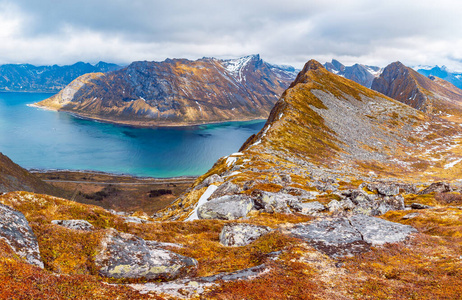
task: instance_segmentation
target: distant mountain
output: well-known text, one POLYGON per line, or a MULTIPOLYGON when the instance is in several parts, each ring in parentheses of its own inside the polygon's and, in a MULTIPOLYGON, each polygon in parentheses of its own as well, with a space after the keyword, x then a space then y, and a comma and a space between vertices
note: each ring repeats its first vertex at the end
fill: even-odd
POLYGON ((426 68, 422 68, 418 67, 416 68, 417 72, 423 75, 428 77, 431 76, 435 76, 445 80, 451 83, 457 87, 461 89, 462 89, 462 73, 452 72, 448 70, 445 66, 440 67, 438 66, 434 66, 436 67, 426 68))
POLYGON ((374 80, 371 88, 401 102, 409 105, 419 110, 447 118, 455 117, 462 118, 462 91, 453 85, 439 78, 432 76, 433 80, 424 76, 411 68, 405 66, 399 62, 394 62, 386 67, 380 76, 374 80))
POLYGON ((333 59, 331 62, 327 62, 323 65, 327 70, 335 74, 346 78, 354 81, 366 87, 370 88, 374 79, 379 76, 382 70, 380 67, 372 66, 368 66, 360 64, 355 64, 352 66, 345 66, 337 60, 333 59))
POLYGON ((237 59, 221 60, 213 58, 205 58, 194 61, 183 59, 168 59, 162 62, 150 62, 144 61, 134 62, 125 68, 105 74, 96 74, 77 79, 57 95, 36 105, 74 113, 84 117, 106 121, 140 126, 173 125, 185 125, 232 120, 247 120, 267 117, 277 99, 296 77, 297 71, 293 67, 272 65, 262 60, 258 54, 237 59))
POLYGON ((0 193, 6 192, 17 191, 24 191, 48 194, 51 195, 62 195, 62 191, 46 183, 13 162, 6 156, 0 153, 0 193))
POLYGON ((103 72, 103 73, 120 69, 122 67, 115 64, 100 62, 94 65, 87 63, 79 62, 72 65, 60 66, 56 65, 50 66, 36 66, 28 64, 6 64, 0 66, 0 91, 31 92, 47 92, 54 93, 59 91, 76 78, 84 74, 94 72, 103 72))

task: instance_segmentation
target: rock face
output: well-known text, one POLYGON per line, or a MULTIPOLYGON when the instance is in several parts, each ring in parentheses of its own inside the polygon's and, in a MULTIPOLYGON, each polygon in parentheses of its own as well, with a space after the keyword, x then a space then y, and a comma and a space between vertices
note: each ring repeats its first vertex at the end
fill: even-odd
POLYGON ((444 118, 447 113, 461 115, 460 103, 462 103, 462 90, 455 87, 449 88, 442 80, 435 82, 399 62, 394 62, 386 67, 380 76, 373 81, 371 88, 388 96, 422 111, 434 114, 440 115, 444 118))
POLYGON ((355 64, 352 66, 345 66, 338 61, 334 59, 332 61, 324 64, 324 67, 329 71, 335 74, 346 78, 354 81, 368 88, 370 88, 374 79, 379 76, 382 71, 380 67, 361 65, 363 64, 355 64))
POLYGON ((371 246, 382 245, 386 243, 393 243, 403 241, 411 234, 417 232, 413 227, 368 216, 360 215, 356 215, 349 218, 340 218, 326 219, 306 224, 300 224, 291 229, 291 234, 296 237, 300 238, 313 244, 315 248, 333 257, 340 257, 368 251, 371 246))
POLYGON ((41 259, 39 248, 36 237, 31 228, 28 222, 22 213, 12 209, 6 205, 0 204, 0 238, 6 241, 11 247, 16 254, 23 258, 29 263, 37 266, 43 269, 44 265, 41 259))
POLYGON ((171 280, 176 278, 183 277, 195 271, 197 267, 197 261, 193 259, 157 247, 155 243, 151 244, 149 242, 130 234, 117 232, 116 230, 110 229, 106 237, 102 240, 100 252, 96 256, 95 261, 99 269, 99 273, 103 276, 117 278, 143 278, 151 280, 161 279, 164 280, 171 280))
POLYGON ((200 219, 211 219, 232 220, 239 219, 245 217, 251 211, 254 206, 254 204, 251 198, 247 196, 243 195, 233 195, 231 196, 225 196, 213 199, 207 202, 198 208, 197 212, 200 219))
POLYGON ((7 157, 0 152, 0 193, 4 192, 19 191, 25 191, 55 195, 59 196, 62 193, 58 189, 44 182, 18 165, 13 162, 7 157))
POLYGON ((247 245, 251 243, 263 235, 271 231, 271 228, 264 226, 259 226, 250 224, 240 223, 235 223, 233 224, 225 224, 220 234, 220 243, 226 246, 243 246, 247 245))
POLYGON ((183 125, 230 120, 246 120, 266 117, 281 93, 286 89, 296 76, 296 70, 290 67, 275 66, 264 62, 257 54, 234 60, 220 60, 212 58, 205 58, 195 61, 183 59, 168 59, 162 62, 135 62, 123 69, 93 79, 82 86, 73 94, 70 101, 59 103, 59 97, 53 97, 36 105, 72 112, 90 118, 120 123, 144 126, 167 125, 183 125))
POLYGON ((113 64, 102 62, 92 65, 88 63, 79 62, 73 65, 61 66, 56 65, 50 66, 36 66, 28 64, 8 64, 0 66, 0 91, 35 92, 44 92, 55 93, 62 89, 73 80, 82 75, 95 72, 110 72, 121 68, 120 66, 113 64))
POLYGON ((85 220, 53 220, 52 223, 53 224, 57 225, 71 229, 76 230, 90 231, 94 228, 92 224, 85 220))

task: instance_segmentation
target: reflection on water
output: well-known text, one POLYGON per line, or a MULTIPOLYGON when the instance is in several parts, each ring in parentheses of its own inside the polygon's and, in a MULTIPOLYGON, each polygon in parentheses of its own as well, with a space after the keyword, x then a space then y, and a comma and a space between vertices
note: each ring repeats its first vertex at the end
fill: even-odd
POLYGON ((18 164, 26 168, 51 169, 92 170, 147 176, 164 177, 190 175, 199 175, 207 171, 219 157, 236 152, 249 136, 259 131, 264 126, 264 121, 240 122, 232 122, 181 128, 139 128, 120 126, 77 118, 65 113, 61 113, 25 106, 46 98, 51 94, 31 93, 0 93, 0 150, 18 164))

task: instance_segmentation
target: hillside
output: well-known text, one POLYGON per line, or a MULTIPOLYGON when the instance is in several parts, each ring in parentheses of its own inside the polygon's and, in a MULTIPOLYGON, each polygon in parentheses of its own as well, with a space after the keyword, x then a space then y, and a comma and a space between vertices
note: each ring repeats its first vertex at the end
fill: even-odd
POLYGON ((56 65, 50 66, 36 66, 28 64, 6 64, 0 66, 0 91, 19 92, 39 92, 56 93, 62 89, 73 80, 82 75, 93 72, 101 72, 105 73, 122 68, 115 64, 100 62, 94 65, 87 63, 79 62, 72 65, 60 66, 56 65))
POLYGON ((24 191, 48 194, 51 195, 62 195, 62 191, 44 182, 18 165, 13 162, 6 156, 0 153, 0 193, 4 193, 14 191, 24 191))
MULTIPOLYGON (((37 105, 77 114, 84 117, 118 123, 142 126, 156 126, 185 125, 235 120, 245 120, 266 118, 277 99, 293 80, 296 74, 294 68, 277 66, 266 63, 257 55, 253 55, 234 60, 219 60, 212 58, 205 58, 195 61, 183 59, 168 59, 162 62, 135 62, 123 69, 103 75, 94 75, 91 81, 78 87, 67 100, 62 102, 62 93, 37 104, 37 105)), ((86 80, 81 78, 75 82, 82 82, 86 80)))
POLYGON ((387 66, 379 77, 374 80, 371 89, 375 90, 399 101, 409 105, 419 110, 439 116, 451 120, 459 121, 462 116, 462 91, 449 83, 441 79, 435 81, 422 75, 399 62, 395 62, 387 66))

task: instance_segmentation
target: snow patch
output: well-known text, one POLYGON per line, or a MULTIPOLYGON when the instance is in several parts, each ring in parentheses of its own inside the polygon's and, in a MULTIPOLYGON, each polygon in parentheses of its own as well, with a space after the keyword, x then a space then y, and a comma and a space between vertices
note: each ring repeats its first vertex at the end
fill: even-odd
POLYGON ((444 168, 445 169, 451 168, 455 166, 455 165, 461 161, 462 161, 462 158, 460 158, 452 162, 445 165, 444 168))
POLYGON ((214 185, 210 185, 207 189, 202 195, 198 201, 195 208, 194 209, 191 214, 185 221, 189 221, 198 220, 197 209, 201 206, 207 202, 211 195, 215 192, 218 187, 219 186, 214 185))
POLYGON ((228 167, 229 167, 235 163, 237 159, 237 157, 229 157, 226 159, 226 163, 228 167))

